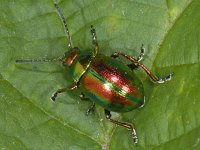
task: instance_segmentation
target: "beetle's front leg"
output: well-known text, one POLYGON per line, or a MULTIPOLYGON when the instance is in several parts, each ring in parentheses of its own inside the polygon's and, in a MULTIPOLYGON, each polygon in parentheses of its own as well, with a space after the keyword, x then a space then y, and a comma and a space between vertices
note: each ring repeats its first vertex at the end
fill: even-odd
POLYGON ((68 90, 74 90, 78 88, 78 87, 79 86, 75 85, 71 87, 67 87, 65 88, 59 89, 55 92, 53 94, 51 98, 51 100, 55 102, 56 98, 59 93, 62 93, 68 90))
POLYGON ((144 45, 142 44, 140 51, 141 49, 140 54, 138 57, 137 60, 139 62, 143 59, 145 51, 144 45))
POLYGON ((99 50, 99 46, 97 40, 96 31, 94 27, 93 26, 92 24, 91 26, 91 30, 92 38, 92 42, 95 46, 93 57, 96 57, 97 53, 98 55, 99 50))
POLYGON ((125 127, 126 128, 131 131, 131 135, 133 139, 134 144, 137 144, 138 140, 135 129, 134 128, 132 124, 124 122, 121 122, 111 119, 111 115, 110 111, 109 111, 105 109, 104 112, 105 110, 106 119, 107 119, 113 123, 118 125, 121 126, 125 127))

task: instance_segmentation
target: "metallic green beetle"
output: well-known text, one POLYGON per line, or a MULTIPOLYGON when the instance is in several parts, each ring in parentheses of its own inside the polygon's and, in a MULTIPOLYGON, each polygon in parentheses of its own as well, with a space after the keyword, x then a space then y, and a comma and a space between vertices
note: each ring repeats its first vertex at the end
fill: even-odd
POLYGON ((105 111, 106 118, 113 123, 124 127, 130 130, 135 145, 138 141, 135 129, 132 124, 111 119, 110 111, 119 112, 128 112, 139 107, 143 106, 145 102, 144 91, 143 85, 140 79, 134 74, 133 69, 141 67, 154 82, 159 83, 163 83, 166 81, 171 80, 172 74, 170 74, 165 77, 160 79, 155 76, 142 64, 139 62, 143 59, 144 51, 143 44, 141 50, 139 57, 133 57, 126 54, 122 52, 116 52, 109 57, 99 53, 99 46, 97 41, 96 32, 93 26, 91 26, 92 42, 95 46, 94 50, 82 53, 78 48, 73 46, 73 44, 67 25, 65 18, 61 10, 58 5, 54 3, 58 13, 64 25, 64 28, 68 38, 68 45, 70 50, 63 56, 56 59, 50 60, 16 60, 16 62, 39 62, 60 61, 67 67, 71 68, 71 76, 75 84, 71 87, 63 88, 58 90, 52 95, 51 99, 55 101, 58 94, 63 92, 67 90, 75 90, 80 88, 82 92, 80 96, 82 99, 87 98, 93 101, 93 105, 88 109, 86 114, 88 114, 94 110, 95 104, 97 104, 103 107, 105 111), (119 56, 125 57, 131 63, 127 65, 115 58, 119 56))

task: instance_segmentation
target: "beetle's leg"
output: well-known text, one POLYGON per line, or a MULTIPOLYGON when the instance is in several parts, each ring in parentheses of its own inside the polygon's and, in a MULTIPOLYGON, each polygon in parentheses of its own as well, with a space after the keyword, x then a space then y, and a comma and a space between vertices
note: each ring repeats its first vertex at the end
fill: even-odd
POLYGON ((94 112, 95 107, 95 103, 93 101, 93 103, 88 109, 86 112, 86 115, 88 115, 93 112, 94 112))
POLYGON ((51 100, 55 102, 56 98, 59 93, 62 93, 68 90, 74 90, 78 88, 78 87, 79 86, 75 85, 69 88, 70 87, 68 87, 60 89, 59 89, 54 93, 53 94, 51 98, 51 100))
POLYGON ((166 76, 162 78, 159 78, 153 75, 150 71, 151 70, 149 70, 142 64, 138 63, 138 64, 146 73, 154 82, 159 83, 163 83, 167 81, 170 81, 173 75, 173 73, 171 73, 166 76))
POLYGON ((96 31, 94 27, 92 26, 94 25, 91 25, 91 29, 92 39, 92 43, 93 43, 95 47, 93 57, 97 57, 95 56, 97 55, 99 50, 99 46, 97 40, 96 31))
POLYGON ((138 140, 135 129, 134 128, 132 124, 124 122, 121 122, 111 119, 111 115, 110 111, 109 111, 105 109, 104 111, 106 116, 106 120, 107 119, 113 123, 118 125, 121 126, 122 126, 128 129, 129 131, 130 129, 131 135, 133 139, 134 144, 137 144, 138 140))
POLYGON ((54 4, 59 15, 63 23, 66 35, 67 35, 68 41, 68 46, 71 50, 73 48, 73 44, 72 39, 69 32, 65 17, 62 12, 58 5, 56 5, 58 4, 54 2, 54 4))
POLYGON ((143 58, 145 51, 144 45, 142 44, 141 48, 140 51, 141 49, 139 57, 138 56, 137 60, 139 63, 143 58))
MULTIPOLYGON (((145 50, 143 44, 142 45, 140 51, 141 49, 140 54, 137 58, 134 59, 137 60, 137 62, 140 62, 143 58, 145 50)), ((131 70, 133 70, 139 67, 140 66, 133 64, 135 63, 132 63, 127 65, 131 70)), ((114 58, 115 58, 119 56, 120 54, 121 56, 120 52, 115 52, 115 53, 110 56, 114 58)))
MULTIPOLYGON (((92 58, 94 59, 98 53, 99 51, 99 46, 97 40, 95 27, 94 29, 93 25, 91 25, 91 30, 92 38, 92 42, 95 46, 95 47, 92 58)), ((92 61, 91 59, 85 69, 85 72, 90 66, 92 61)))
POLYGON ((141 67, 152 80, 157 83, 165 83, 163 82, 167 81, 171 80, 173 73, 171 73, 163 78, 158 78, 151 73, 150 70, 147 69, 143 64, 139 63, 137 59, 122 52, 116 52, 112 55, 114 58, 119 56, 120 55, 126 58, 132 62, 135 66, 141 67))
MULTIPOLYGON (((95 103, 93 101, 93 104, 87 109, 86 114, 87 115, 88 115, 93 112, 94 112, 95 107, 95 103)), ((81 100, 89 100, 88 97, 87 99, 83 93, 82 92, 79 96, 81 100)))
MULTIPOLYGON (((140 62, 143 58, 145 50, 143 43, 140 49, 140 55, 136 58, 133 59, 135 60, 137 60, 135 61, 140 62)), ((116 52, 112 54, 111 57, 115 58, 119 56, 120 55, 122 55, 121 52, 116 52)), ((135 67, 137 67, 136 64, 135 67)), ((130 63, 130 65, 131 65, 131 64, 130 63)))

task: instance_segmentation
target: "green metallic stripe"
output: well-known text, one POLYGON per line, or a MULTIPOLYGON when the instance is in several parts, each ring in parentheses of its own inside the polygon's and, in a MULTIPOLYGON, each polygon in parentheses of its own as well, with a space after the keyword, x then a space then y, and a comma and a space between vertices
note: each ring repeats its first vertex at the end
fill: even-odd
POLYGON ((87 92, 89 93, 87 93, 89 96, 94 102, 99 104, 102 105, 106 106, 106 105, 110 104, 110 102, 107 98, 107 100, 106 102, 104 97, 104 100, 100 100, 103 98, 99 95, 97 94, 95 94, 99 96, 98 97, 96 96, 92 93, 87 92), (98 100, 97 101, 97 99, 98 99, 98 100))
MULTIPOLYGON (((103 104, 101 105, 106 105, 110 104, 110 103, 109 99, 105 98, 106 97, 102 97, 102 95, 100 95, 97 93, 92 90, 94 89, 89 89, 93 91, 93 93, 86 92, 90 95, 90 99, 91 98, 98 103, 103 104), (98 100, 98 101, 95 100, 99 99, 98 100), (104 100, 106 99, 107 101, 104 100), (95 96, 94 94, 95 92, 95 96), (102 102, 101 100, 102 98, 102 102)), ((86 70, 89 72, 87 72, 90 77, 91 75, 91 79, 92 77, 95 81, 100 83, 101 84, 102 84, 102 80, 100 80, 100 76, 99 78, 98 74, 93 74, 95 73, 90 70, 90 69, 86 70)))
POLYGON ((122 96, 127 97, 127 99, 131 99, 132 100, 137 104, 141 104, 142 102, 142 101, 138 99, 139 98, 133 96, 129 94, 123 90, 117 87, 106 80, 100 76, 99 75, 99 74, 94 71, 90 69, 88 69, 88 72, 94 77, 95 77, 96 80, 98 80, 104 84, 108 84, 111 89, 118 93, 122 96))
POLYGON ((76 66, 72 66, 74 67, 73 70, 73 80, 76 82, 78 82, 80 78, 83 74, 85 71, 84 67, 78 62, 74 65, 76 66))

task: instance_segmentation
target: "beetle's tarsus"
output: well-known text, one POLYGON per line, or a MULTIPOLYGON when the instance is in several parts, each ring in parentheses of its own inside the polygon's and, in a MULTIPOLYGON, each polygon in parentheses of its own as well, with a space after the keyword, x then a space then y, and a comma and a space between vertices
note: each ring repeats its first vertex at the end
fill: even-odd
POLYGON ((139 62, 143 59, 145 51, 144 45, 142 44, 141 48, 140 51, 141 49, 139 57, 137 59, 138 63, 139 62))
POLYGON ((170 81, 171 80, 173 75, 175 74, 173 73, 171 73, 165 77, 158 80, 157 83, 163 83, 167 81, 170 81))
POLYGON ((57 95, 57 93, 54 93, 50 99, 54 102, 55 102, 57 95))
MULTIPOLYGON (((96 31, 93 25, 91 25, 91 31, 90 29, 92 36, 92 44, 96 46, 95 47, 94 52, 92 57, 95 58, 97 55, 99 51, 99 46, 97 40, 96 31)), ((88 65, 88 67, 89 67, 89 66, 88 65)), ((86 67, 86 69, 87 69, 87 68, 86 67)))
POLYGON ((137 144, 138 140, 135 129, 134 128, 132 124, 125 122, 120 122, 116 120, 111 119, 111 115, 110 111, 109 111, 105 109, 104 111, 105 113, 106 119, 107 119, 111 122, 115 124, 126 128, 131 131, 131 133, 133 140, 134 144, 137 144))
POLYGON ((165 81, 170 81, 171 80, 173 75, 174 75, 174 73, 170 73, 169 75, 165 77, 165 81))
POLYGON ((91 29, 92 39, 92 43, 95 45, 97 45, 97 42, 96 31, 93 25, 91 25, 91 29))
POLYGON ((86 112, 86 115, 88 115, 93 112, 94 112, 95 107, 95 103, 93 103, 92 106, 90 106, 86 112))
POLYGON ((134 128, 131 129, 131 133, 133 140, 134 144, 137 144, 138 142, 138 138, 136 134, 136 132, 134 128))
POLYGON ((58 95, 58 94, 63 92, 64 91, 60 91, 64 89, 60 89, 58 90, 52 94, 52 95, 50 99, 54 102, 55 102, 58 95))
POLYGON ((61 93, 62 93, 68 90, 74 90, 78 88, 78 87, 79 86, 75 85, 73 86, 69 88, 70 87, 64 87, 66 88, 59 89, 55 92, 52 94, 51 100, 55 102, 56 98, 60 92, 61 93))

